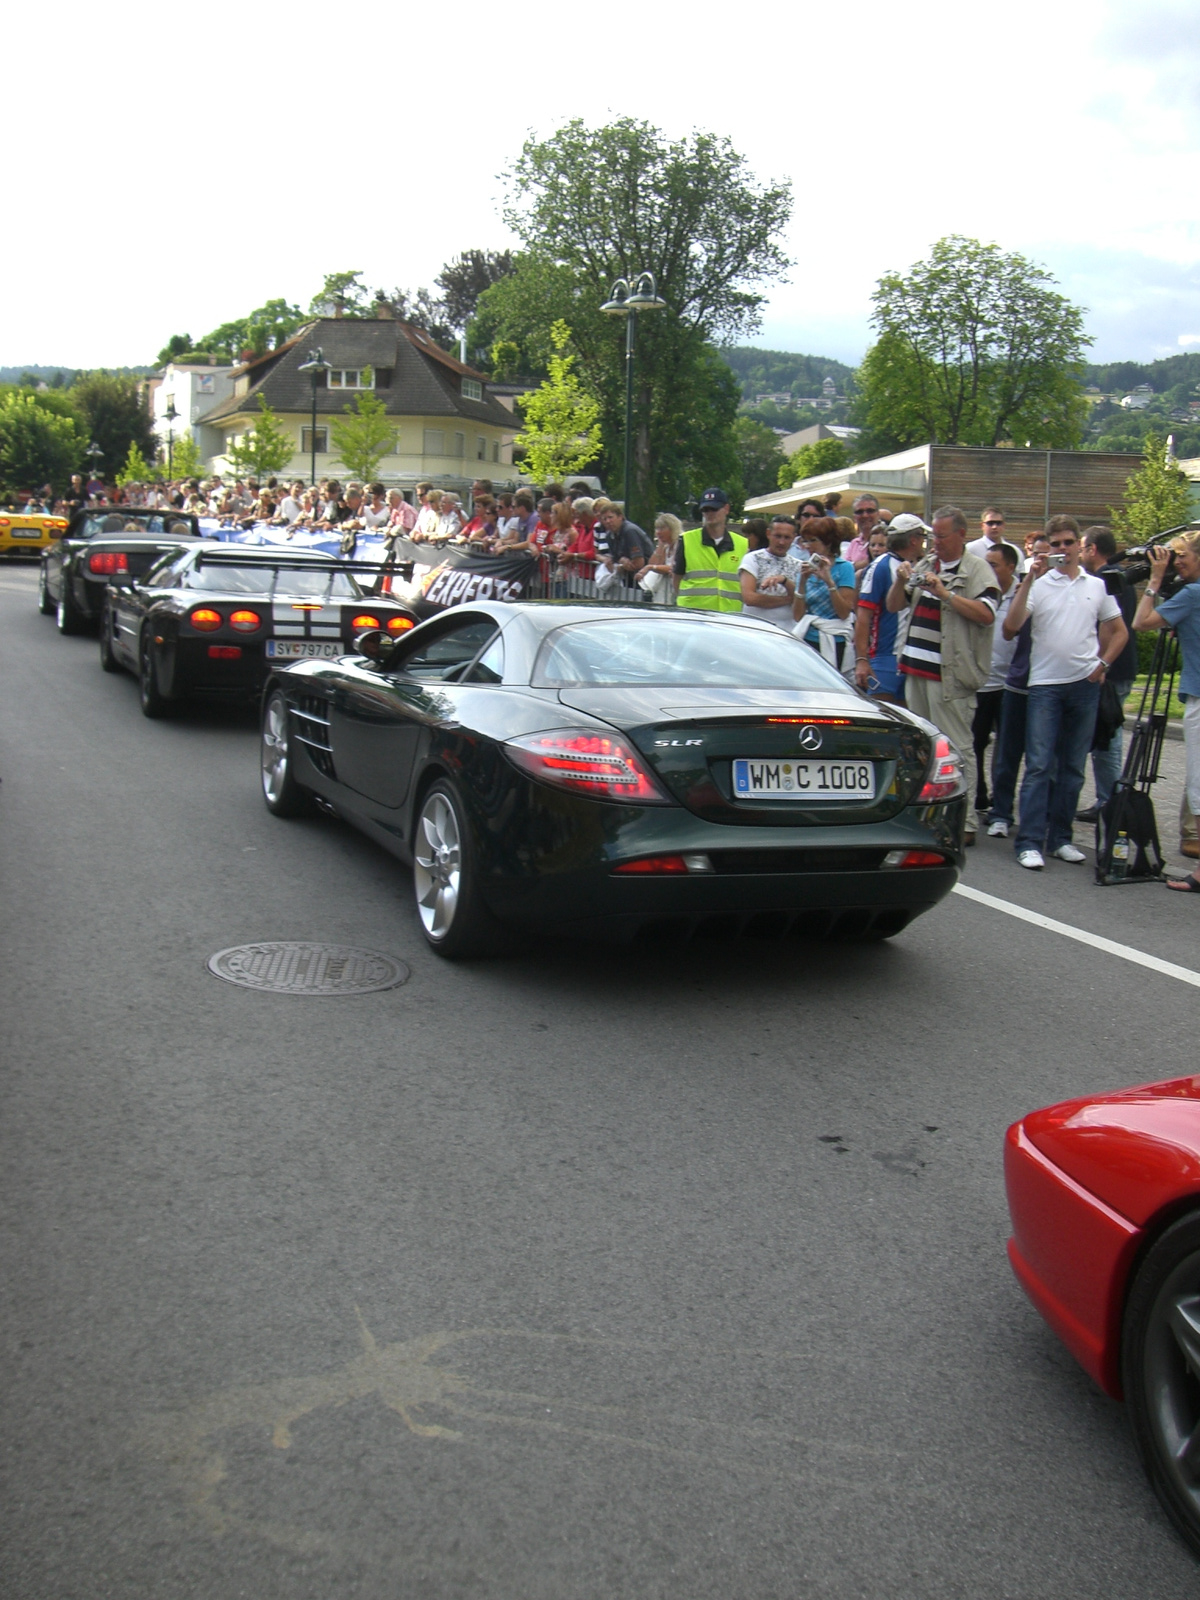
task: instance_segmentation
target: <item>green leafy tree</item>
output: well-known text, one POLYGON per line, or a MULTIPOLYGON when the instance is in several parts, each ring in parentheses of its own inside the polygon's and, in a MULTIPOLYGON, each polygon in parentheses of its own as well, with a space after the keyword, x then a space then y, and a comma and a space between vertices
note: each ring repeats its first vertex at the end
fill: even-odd
POLYGON ((205 465, 199 449, 189 431, 175 438, 169 453, 165 445, 161 445, 158 467, 160 475, 167 475, 176 480, 199 477, 204 473, 205 465))
POLYGON ((1111 509, 1113 532, 1119 537, 1137 543, 1146 543, 1170 528, 1186 524, 1190 519, 1190 483, 1185 473, 1177 465, 1167 465, 1165 439, 1151 433, 1145 438, 1142 465, 1127 481, 1121 509, 1111 509))
POLYGON ((158 353, 155 365, 164 366, 192 352, 193 346, 190 334, 176 334, 171 336, 167 343, 158 353))
POLYGON ((39 404, 31 392, 11 389, 0 397, 0 490, 6 493, 38 488, 49 481, 56 491, 64 491, 72 472, 78 470, 86 447, 86 436, 73 417, 60 415, 39 404))
POLYGON ((311 314, 324 317, 339 315, 365 316, 369 311, 372 300, 372 292, 362 282, 362 271, 358 270, 329 273, 325 275, 323 286, 311 302, 309 309, 311 314))
POLYGON ((106 481, 112 480, 125 461, 132 443, 145 458, 153 458, 156 448, 156 441, 149 414, 144 401, 141 381, 133 375, 98 371, 78 376, 69 393, 70 398, 83 420, 88 442, 96 442, 102 453, 98 467, 106 481))
POLYGON ((174 358, 215 354, 227 363, 239 363, 248 352, 254 357, 279 348, 310 319, 300 309, 280 297, 268 301, 245 316, 223 324, 204 336, 197 347, 190 346, 174 358))
POLYGON ((396 448, 396 420, 388 416, 385 403, 367 389, 356 396, 354 407, 344 406, 345 417, 331 420, 331 436, 338 458, 351 477, 366 482, 375 477, 380 462, 396 448))
POLYGON ((740 491, 740 477, 733 431, 738 395, 736 378, 726 365, 727 384, 711 368, 713 340, 729 343, 757 327, 765 297, 759 286, 786 273, 787 260, 775 242, 791 212, 788 185, 760 185, 728 139, 698 132, 673 142, 648 123, 623 117, 597 130, 575 119, 544 141, 529 138, 510 173, 506 219, 524 246, 510 273, 482 294, 467 338, 472 349, 490 349, 497 339, 513 340, 522 350, 522 370, 534 376, 548 371, 552 347, 548 332, 557 318, 569 323, 581 378, 600 403, 604 461, 609 477, 618 475, 624 451, 624 328, 621 320, 599 313, 614 280, 652 271, 668 309, 637 318, 633 516, 645 519, 659 509, 682 504, 718 458, 740 491))
POLYGON ((521 351, 517 342, 507 339, 498 339, 493 343, 490 353, 491 370, 497 380, 504 381, 515 376, 520 369, 521 351))
POLYGON ((872 320, 879 336, 856 375, 861 397, 856 416, 875 436, 898 447, 923 442, 992 446, 1006 442, 1064 449, 1080 442, 1088 408, 1081 387, 1083 350, 1090 341, 1083 331, 1083 312, 1051 288, 1052 276, 1025 257, 954 234, 937 242, 928 260, 916 263, 906 275, 890 274, 880 279, 874 295, 872 320))
POLYGON ((521 403, 524 426, 513 443, 524 451, 526 470, 539 482, 551 481, 582 469, 596 459, 601 441, 598 401, 587 392, 573 369, 576 357, 566 353, 571 329, 561 318, 552 324, 551 339, 554 349, 549 361, 549 374, 539 389, 524 397, 521 403))
POLYGON ((796 482, 828 472, 834 471, 848 463, 849 453, 843 441, 837 438, 818 439, 800 448, 789 457, 778 473, 777 487, 787 488, 796 482))
POLYGON ((779 437, 769 426, 745 416, 738 416, 734 425, 735 446, 739 460, 743 489, 746 496, 753 497, 774 490, 785 460, 779 445, 779 437))
POLYGON ((443 267, 435 281, 435 286, 442 291, 441 305, 447 325, 456 332, 463 332, 474 313, 481 294, 512 271, 514 258, 511 251, 492 252, 473 249, 461 253, 443 267))
POLYGON ((158 469, 143 456, 135 443, 131 442, 125 461, 115 476, 118 486, 125 487, 131 484, 149 482, 160 476, 158 469))
POLYGON ((279 424, 272 410, 259 398, 259 414, 254 426, 236 441, 227 443, 224 453, 231 469, 236 472, 260 478, 281 471, 287 467, 296 451, 295 441, 279 424))

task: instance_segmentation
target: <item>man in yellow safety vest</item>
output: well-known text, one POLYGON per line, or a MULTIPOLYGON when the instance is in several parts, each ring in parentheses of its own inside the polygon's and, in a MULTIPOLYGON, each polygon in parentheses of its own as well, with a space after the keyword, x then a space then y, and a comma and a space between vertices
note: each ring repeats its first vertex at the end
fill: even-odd
POLYGON ((748 541, 741 535, 727 531, 730 502, 725 490, 716 487, 706 489, 699 503, 703 528, 685 531, 678 542, 674 569, 678 584, 677 604, 681 607, 739 614, 742 609, 739 566, 748 549, 748 541))

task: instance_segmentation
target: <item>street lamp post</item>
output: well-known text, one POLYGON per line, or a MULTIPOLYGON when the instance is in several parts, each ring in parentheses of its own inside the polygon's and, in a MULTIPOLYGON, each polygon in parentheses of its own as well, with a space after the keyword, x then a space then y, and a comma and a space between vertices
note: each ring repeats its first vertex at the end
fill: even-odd
POLYGON ((310 487, 316 488, 317 393, 318 374, 330 371, 330 364, 324 360, 322 348, 318 347, 309 353, 308 361, 300 365, 298 371, 309 373, 311 381, 311 417, 310 440, 311 452, 310 487))
POLYGON ((626 396, 625 419, 624 487, 625 515, 629 518, 632 483, 633 438, 633 379, 636 313, 640 312, 665 309, 667 303, 658 296, 654 275, 647 270, 636 276, 632 290, 627 279, 620 278, 611 286, 610 298, 599 307, 604 313, 626 316, 626 396))
POLYGON ((173 425, 179 414, 174 405, 173 397, 169 397, 164 416, 168 423, 168 482, 173 478, 173 425))
POLYGON ((92 479, 96 476, 97 464, 103 457, 103 449, 93 440, 84 453, 89 462, 89 475, 92 479))

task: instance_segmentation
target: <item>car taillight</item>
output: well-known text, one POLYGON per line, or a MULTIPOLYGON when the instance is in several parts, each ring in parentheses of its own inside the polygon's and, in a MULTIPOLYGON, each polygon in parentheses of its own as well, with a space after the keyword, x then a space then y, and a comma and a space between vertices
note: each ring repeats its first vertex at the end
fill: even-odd
POLYGON ((380 628, 381 624, 379 619, 372 615, 363 613, 355 616, 352 620, 351 626, 354 631, 360 631, 380 628))
POLYGON ((0 528, 6 528, 10 527, 10 519, 2 517, 0 517, 0 528))
POLYGON ((946 857, 940 853, 926 850, 896 850, 888 852, 882 864, 886 867, 907 869, 912 868, 939 867, 946 865, 946 857))
POLYGON ((387 622, 387 630, 392 633, 399 633, 413 629, 414 623, 411 618, 403 616, 394 616, 387 622))
POLYGON ((658 805, 673 803, 661 792, 631 747, 622 738, 574 729, 562 729, 530 735, 506 742, 504 749, 514 763, 535 778, 550 785, 601 799, 658 805))
POLYGON ((612 869, 615 875, 630 875, 649 876, 712 873, 713 868, 709 855, 701 853, 682 854, 644 857, 621 863, 612 869))
POLYGON ((90 554, 88 561, 88 568, 92 573, 109 576, 129 572, 128 559, 126 552, 97 551, 90 554))
POLYGON ((949 799, 961 794, 965 789, 962 761, 945 735, 939 735, 936 740, 934 752, 927 779, 915 802, 919 804, 949 799))
POLYGON ((219 628, 223 625, 222 615, 214 609, 201 607, 192 611, 188 619, 192 627, 201 631, 212 631, 219 628))
POLYGON ((261 617, 257 612, 247 609, 241 609, 231 612, 229 619, 230 626, 235 630, 248 633, 257 630, 261 625, 261 617))

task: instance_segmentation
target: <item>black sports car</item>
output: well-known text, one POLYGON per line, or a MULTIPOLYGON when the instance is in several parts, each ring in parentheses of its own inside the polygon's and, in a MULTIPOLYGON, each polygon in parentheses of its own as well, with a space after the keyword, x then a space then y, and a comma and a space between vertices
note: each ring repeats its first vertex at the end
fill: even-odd
POLYGON ((257 694, 270 667, 292 660, 340 658, 364 632, 393 637, 413 628, 417 619, 410 608, 386 595, 367 595, 346 563, 328 556, 207 542, 170 550, 141 577, 119 576, 109 584, 100 625, 100 659, 105 671, 129 670, 138 676, 142 709, 148 717, 164 716, 172 703, 196 693, 257 694))
POLYGON ((279 816, 297 814, 318 797, 402 859, 411 860, 419 919, 430 946, 450 957, 486 949, 505 922, 622 937, 658 924, 774 936, 888 938, 950 891, 961 867, 966 803, 960 760, 934 727, 902 709, 866 700, 806 645, 768 623, 690 612, 575 604, 490 602, 451 609, 393 643, 376 634, 358 641, 370 654, 299 663, 271 674, 264 688, 261 761, 265 804, 279 816))
POLYGON ((107 584, 115 577, 140 577, 167 551, 201 537, 198 521, 194 516, 172 511, 104 506, 75 511, 62 537, 42 554, 38 594, 39 610, 46 615, 56 615, 60 632, 73 635, 95 627, 102 611, 107 584))

